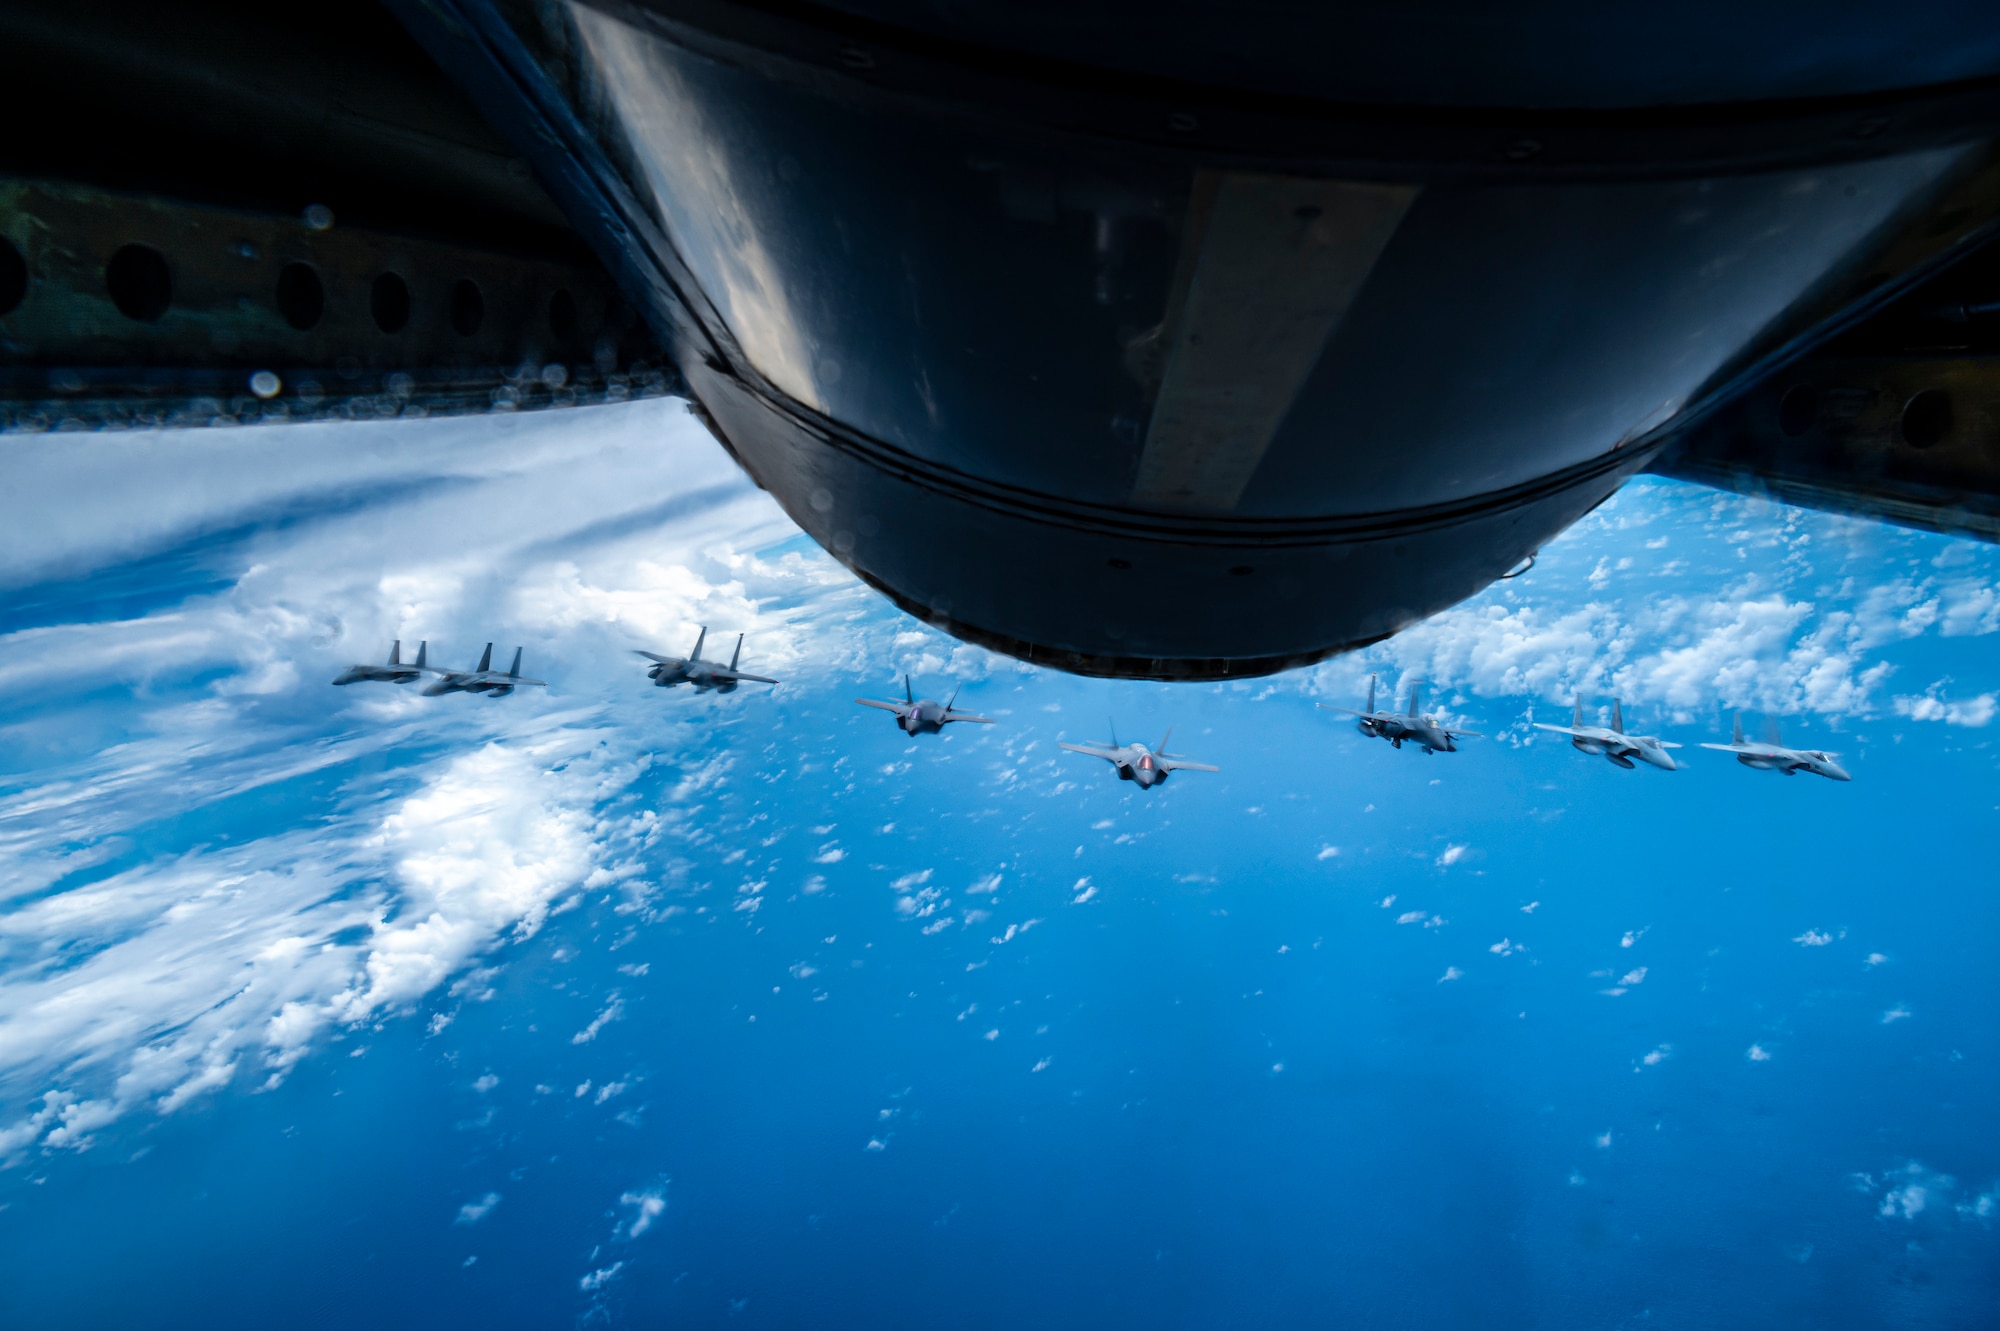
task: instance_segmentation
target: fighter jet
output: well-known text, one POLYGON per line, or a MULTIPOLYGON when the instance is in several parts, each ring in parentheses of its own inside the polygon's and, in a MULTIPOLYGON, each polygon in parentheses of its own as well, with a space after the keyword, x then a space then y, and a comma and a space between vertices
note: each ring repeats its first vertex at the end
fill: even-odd
POLYGON ((1110 745, 1087 745, 1059 742, 1059 748, 1105 759, 1115 766, 1120 780, 1136 782, 1144 790, 1164 783, 1173 771, 1183 769, 1216 772, 1221 769, 1212 765, 1195 762, 1165 752, 1165 746, 1171 735, 1170 727, 1158 750, 1154 750, 1137 741, 1129 745, 1119 745, 1114 734, 1110 745))
POLYGON ((693 650, 687 658, 674 658, 636 649, 637 653, 655 663, 647 672, 657 686, 670 687, 684 682, 693 685, 696 691, 731 692, 742 682, 778 683, 774 680, 737 671, 744 635, 740 634, 729 666, 701 659, 700 654, 706 635, 706 627, 702 626, 693 650))
POLYGON ((384 682, 399 684, 413 682, 425 673, 438 673, 426 665, 427 642, 421 642, 414 663, 400 662, 400 639, 393 643, 386 665, 358 664, 350 666, 331 682, 338 687, 358 682, 384 682))
POLYGON ((1572 727, 1566 727, 1536 722, 1536 728, 1571 736, 1573 746, 1583 753, 1602 756, 1615 765, 1629 770, 1634 767, 1633 758, 1668 771, 1678 770, 1678 765, 1666 750, 1679 748, 1683 745, 1647 736, 1632 736, 1624 733, 1620 700, 1613 698, 1611 723, 1609 727, 1585 724, 1583 705, 1579 697, 1575 704, 1572 727))
POLYGON ((945 724, 955 722, 993 724, 991 718, 953 711, 953 707, 958 689, 954 690, 950 700, 940 703, 933 699, 914 700, 909 675, 905 674, 906 701, 902 703, 861 698, 855 699, 856 703, 895 713, 897 725, 913 739, 922 733, 938 733, 945 724))
POLYGON ((1741 711, 1734 715, 1733 743, 1729 744, 1702 743, 1701 747, 1735 754, 1740 764, 1757 769, 1777 771, 1789 776, 1803 770, 1837 781, 1851 781, 1851 775, 1833 760, 1836 755, 1823 751, 1790 749, 1780 744, 1776 718, 1767 718, 1768 741, 1764 743, 1745 742, 1741 711))
POLYGON ((520 677, 522 650, 518 646, 510 669, 503 673, 490 669, 492 646, 488 643, 476 668, 467 672, 443 671, 440 678, 423 690, 424 696, 438 696, 452 692, 482 693, 495 697, 504 696, 521 686, 545 686, 545 681, 520 677))
POLYGON ((1421 746, 1427 755, 1435 751, 1456 752, 1456 739, 1483 737, 1476 732, 1449 729, 1438 724, 1435 717, 1419 714, 1419 681, 1411 681, 1407 711, 1403 713, 1375 710, 1376 677, 1371 675, 1366 710, 1357 711, 1322 703, 1318 706, 1357 717, 1357 730, 1367 736, 1385 739, 1398 749, 1407 741, 1421 746))

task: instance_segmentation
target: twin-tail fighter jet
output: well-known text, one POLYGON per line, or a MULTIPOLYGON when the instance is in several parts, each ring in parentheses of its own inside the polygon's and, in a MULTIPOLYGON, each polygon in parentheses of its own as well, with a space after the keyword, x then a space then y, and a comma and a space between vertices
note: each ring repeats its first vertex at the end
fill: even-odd
POLYGON ((480 693, 495 697, 505 696, 521 686, 545 686, 545 681, 520 677, 522 649, 517 647, 511 668, 505 672, 491 670, 492 643, 488 643, 476 668, 467 672, 439 671, 440 678, 423 690, 424 696, 439 696, 453 692, 480 693))
POLYGON ((1619 699, 1613 698, 1611 721, 1609 727, 1585 724, 1583 705, 1580 698, 1575 703, 1573 722, 1570 727, 1535 722, 1536 728, 1570 736, 1573 746, 1582 753, 1602 756, 1615 765, 1629 770, 1634 767, 1633 758, 1667 771, 1678 770, 1678 764, 1666 750, 1681 748, 1680 744, 1649 736, 1627 735, 1623 728, 1622 709, 1619 699))
POLYGON ((1366 709, 1358 711, 1321 703, 1319 707, 1355 716, 1357 729, 1364 735, 1389 741, 1393 747, 1400 749, 1406 741, 1420 746, 1427 755, 1436 751, 1455 752, 1457 739, 1483 737, 1476 732, 1446 728, 1438 723, 1436 718, 1419 712, 1419 681, 1411 681, 1407 711, 1375 710, 1376 678, 1371 674, 1366 709))
POLYGON ((905 674, 906 701, 900 702, 858 698, 856 703, 892 712, 895 716, 896 724, 913 739, 920 734, 939 732, 945 724, 956 722, 994 724, 990 718, 952 710, 958 690, 954 690, 950 699, 942 704, 931 698, 914 700, 909 676, 905 674))
POLYGON ((697 692, 713 691, 726 693, 734 690, 740 682, 756 682, 776 685, 777 680, 738 671, 744 635, 740 634, 730 663, 726 666, 718 662, 703 660, 700 655, 706 637, 706 627, 702 626, 695 645, 688 658, 677 658, 635 649, 638 654, 655 663, 646 672, 657 686, 670 687, 683 683, 691 684, 697 692))
POLYGON ((331 682, 338 687, 358 682, 386 682, 400 685, 415 681, 425 673, 436 673, 426 665, 427 642, 421 642, 414 662, 406 663, 400 662, 400 639, 393 643, 386 665, 358 664, 350 666, 331 682))
POLYGON ((1756 769, 1777 771, 1789 776, 1804 770, 1842 783, 1853 779, 1835 760, 1835 755, 1824 751, 1791 749, 1780 744, 1776 718, 1767 718, 1767 743, 1746 742, 1740 711, 1734 715, 1733 742, 1729 744, 1702 743, 1701 748, 1734 753, 1741 764, 1756 769))
POLYGON ((1059 748, 1105 759, 1113 764, 1120 780, 1136 782, 1143 790, 1165 783, 1173 771, 1184 769, 1218 773, 1219 768, 1165 752, 1165 747, 1171 735, 1170 727, 1158 750, 1150 749, 1139 741, 1125 746, 1117 743, 1114 731, 1111 743, 1107 745, 1090 745, 1059 742, 1059 748))

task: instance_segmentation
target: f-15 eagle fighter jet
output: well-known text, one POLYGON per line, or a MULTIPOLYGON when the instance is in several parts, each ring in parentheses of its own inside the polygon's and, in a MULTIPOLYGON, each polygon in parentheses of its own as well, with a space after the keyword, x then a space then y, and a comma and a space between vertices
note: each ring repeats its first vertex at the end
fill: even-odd
POLYGON ((677 658, 635 649, 636 653, 655 663, 646 672, 657 686, 670 687, 683 683, 691 684, 697 692, 713 691, 726 693, 734 690, 740 682, 758 682, 775 685, 779 681, 738 671, 744 635, 740 634, 730 663, 726 666, 718 662, 704 660, 699 656, 707 633, 704 625, 688 658, 677 658))
POLYGON ((1702 743, 1701 747, 1735 754, 1739 762, 1750 768, 1777 771, 1789 776, 1803 770, 1840 782, 1852 781, 1851 775, 1836 762, 1834 753, 1815 750, 1794 750, 1780 744, 1776 718, 1767 718, 1767 743, 1746 742, 1740 710, 1734 717, 1733 742, 1729 744, 1702 743))
POLYGON ((426 665, 427 643, 421 642, 415 660, 410 663, 400 662, 400 639, 393 643, 386 665, 358 664, 350 666, 331 682, 338 687, 358 682, 386 682, 400 685, 415 681, 425 673, 437 673, 426 665))
POLYGON ((1624 732, 1620 700, 1613 698, 1610 727, 1585 724, 1583 705, 1579 697, 1575 704, 1572 726, 1566 727, 1536 722, 1536 728, 1570 736, 1573 746, 1582 753, 1602 756, 1615 765, 1630 770, 1635 758, 1648 764, 1669 771, 1678 770, 1678 765, 1666 750, 1679 748, 1683 745, 1649 736, 1628 735, 1624 732))
POLYGON ((545 686, 545 681, 520 677, 522 650, 518 646, 510 669, 504 673, 490 669, 492 645, 488 643, 476 668, 466 672, 442 671, 438 680, 423 690, 424 696, 438 696, 452 692, 480 693, 495 697, 505 696, 521 686, 545 686))
POLYGON ((958 689, 944 704, 929 698, 921 700, 914 699, 908 674, 904 675, 906 698, 902 703, 862 698, 854 700, 859 704, 893 712, 898 726, 913 739, 920 734, 939 732, 945 724, 956 722, 994 724, 990 718, 953 710, 958 689))
POLYGON ((1357 728, 1364 735, 1386 740, 1399 750, 1406 741, 1420 746, 1427 755, 1435 751, 1456 752, 1456 739, 1483 737, 1476 732, 1446 728, 1438 723, 1435 717, 1419 713, 1419 681, 1411 681, 1406 712, 1375 711, 1376 678, 1371 675, 1366 708, 1360 711, 1319 703, 1319 707, 1355 716, 1357 728))

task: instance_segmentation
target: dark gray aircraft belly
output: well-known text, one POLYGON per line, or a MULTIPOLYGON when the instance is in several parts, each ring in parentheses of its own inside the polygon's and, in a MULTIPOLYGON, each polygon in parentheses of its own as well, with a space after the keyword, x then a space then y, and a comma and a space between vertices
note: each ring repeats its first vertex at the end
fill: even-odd
POLYGON ((729 448, 817 541, 906 608, 960 635, 1030 659, 1094 674, 1213 677, 1276 670, 1382 638, 1500 577, 1653 459, 1671 437, 1881 289, 1940 252, 1906 243, 1909 221, 1984 167, 1982 121, 1864 148, 1817 123, 1740 132, 1635 122, 1619 133, 1558 123, 1547 139, 1496 137, 1508 113, 1374 131, 1316 107, 1260 102, 1251 116, 1162 110, 1162 88, 1197 103, 1216 90, 1105 84, 1086 93, 1003 74, 973 51, 863 24, 845 45, 813 46, 844 22, 826 13, 666 5, 570 8, 563 56, 591 97, 555 118, 604 154, 595 186, 634 211, 677 288, 657 294, 692 393, 729 448), (975 70, 954 92, 940 80, 954 63, 975 70))
MULTIPOLYGON (((601 0, 526 10, 482 0, 390 0, 389 7, 535 173, 678 370, 701 418, 806 531, 878 590, 949 632, 1043 664, 1093 674, 1182 678, 1267 673, 1380 639, 1489 585, 1645 467, 1745 489, 1772 475, 1805 501, 2000 533, 2000 484, 1959 446, 1949 404, 1842 411, 1845 369, 1924 392, 1919 369, 1880 370, 1903 341, 1860 343, 1789 395, 1779 371, 1950 271, 2000 217, 2000 9, 1926 0, 1824 23, 1800 0, 1642 12, 1593 5, 1370 7, 1056 5, 601 0)), ((507 407, 621 393, 642 340, 561 255, 542 264, 464 270, 497 293, 484 357, 569 348, 538 374, 507 373, 491 400, 507 407)), ((300 250, 329 271, 325 339, 369 337, 345 292, 371 289, 364 251, 300 250)), ((413 269, 411 327, 447 346, 442 265, 474 263, 442 252, 413 269)), ((187 356, 172 314, 91 355, 187 356)), ((2000 372, 1960 355, 1950 392, 2000 398, 2000 372)), ((446 390, 370 359, 365 370, 401 399, 446 390)), ((277 360, 281 395, 326 379, 277 360)), ((30 361, 68 353, 30 337, 5 343, 30 361)), ((250 308, 260 296, 215 288, 215 309, 250 308)), ((508 244, 542 233, 526 202, 508 244)), ((1993 304, 1971 289, 1947 293, 1960 312, 1993 304)), ((226 45, 228 6, 201 0, 226 45)), ((451 391, 486 393, 483 368, 451 391)))

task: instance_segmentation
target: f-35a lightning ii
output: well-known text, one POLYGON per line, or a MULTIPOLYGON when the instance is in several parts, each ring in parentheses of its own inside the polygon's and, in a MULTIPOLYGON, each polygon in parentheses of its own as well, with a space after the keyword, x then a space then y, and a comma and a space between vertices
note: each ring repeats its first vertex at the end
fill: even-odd
POLYGON ((1701 747, 1735 754, 1739 763, 1752 768, 1777 771, 1789 776, 1803 770, 1837 781, 1852 781, 1852 776, 1834 760, 1836 755, 1824 751, 1791 749, 1780 744, 1776 718, 1767 718, 1767 743, 1745 742, 1741 711, 1734 715, 1733 742, 1729 744, 1702 743, 1701 747))
POLYGON ((522 650, 518 646, 510 669, 504 673, 490 669, 492 644, 488 643, 476 668, 467 672, 441 671, 439 679, 423 690, 424 696, 438 696, 452 692, 482 693, 495 697, 504 696, 521 686, 545 686, 545 681, 520 677, 522 650))
POLYGON ((394 643, 386 665, 358 664, 350 666, 331 682, 338 687, 358 682, 386 682, 400 685, 415 681, 426 673, 435 673, 426 664, 427 642, 421 642, 414 663, 400 662, 400 639, 394 643))
POLYGON ((991 718, 953 711, 957 688, 947 702, 940 703, 933 699, 915 700, 911 691, 910 677, 905 674, 906 700, 902 703, 869 699, 855 699, 858 704, 893 712, 896 717, 896 724, 912 738, 924 733, 938 733, 945 724, 956 722, 993 724, 991 718))
POLYGON ((1320 707, 1355 716, 1357 728, 1364 735, 1387 740, 1399 750, 1405 741, 1418 745, 1428 754, 1437 751, 1456 752, 1456 739, 1483 737, 1476 732, 1442 727, 1433 716, 1419 714, 1419 681, 1411 681, 1407 710, 1403 713, 1375 710, 1376 678, 1371 675, 1366 709, 1361 711, 1320 703, 1320 707))
POLYGON ((1114 731, 1110 745, 1089 745, 1060 742, 1059 748, 1105 759, 1113 764, 1120 780, 1135 782, 1144 790, 1164 783, 1173 771, 1182 769, 1217 772, 1219 767, 1192 761, 1164 751, 1171 734, 1170 727, 1158 750, 1150 749, 1139 741, 1125 746, 1117 743, 1114 731))
POLYGON ((744 673, 737 669, 744 637, 741 633, 728 666, 699 657, 707 632, 703 625, 693 649, 688 658, 674 658, 636 649, 636 653, 655 663, 646 673, 657 686, 668 687, 688 682, 699 692, 712 690, 726 693, 734 690, 740 682, 758 682, 775 685, 778 680, 744 673))
POLYGON ((1585 724, 1583 705, 1579 697, 1575 704, 1572 727, 1566 727, 1536 722, 1536 728, 1570 736, 1574 747, 1583 753, 1602 756, 1620 768, 1633 769, 1633 758, 1668 771, 1678 770, 1678 765, 1666 750, 1680 748, 1680 744, 1649 737, 1624 734, 1620 700, 1613 698, 1610 727, 1585 724))

